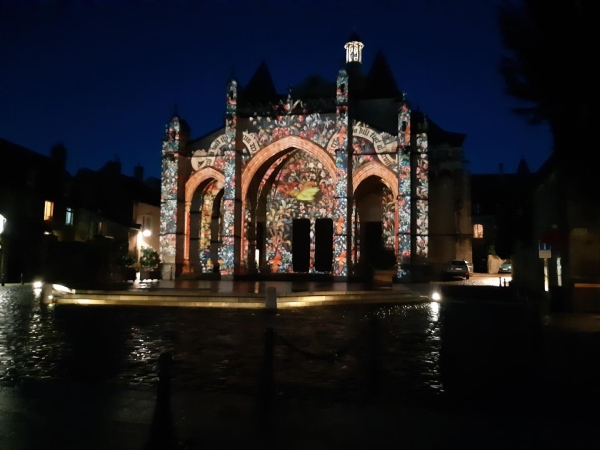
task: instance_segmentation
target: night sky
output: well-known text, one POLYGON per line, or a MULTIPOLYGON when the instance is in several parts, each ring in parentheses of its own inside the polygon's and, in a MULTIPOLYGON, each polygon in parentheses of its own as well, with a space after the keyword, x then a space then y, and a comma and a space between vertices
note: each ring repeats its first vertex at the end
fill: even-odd
POLYGON ((531 126, 508 109, 518 104, 503 92, 503 82, 497 69, 502 49, 496 18, 497 0, 289 0, 71 0, 0 0, 0 136, 46 155, 56 141, 63 141, 69 150, 67 168, 72 173, 83 167, 98 169, 118 154, 125 174, 133 174, 133 166, 141 162, 148 175, 160 177, 161 140, 166 122, 171 118, 174 102, 192 129, 192 137, 198 137, 223 125, 226 85, 231 73, 244 86, 263 59, 268 64, 278 91, 282 93, 308 76, 317 73, 333 81, 344 64, 344 44, 354 29, 363 40, 363 71, 368 71, 377 49, 385 52, 400 89, 406 91, 410 101, 446 130, 466 133, 465 150, 472 173, 493 173, 502 162, 505 172, 514 172, 522 155, 535 171, 551 152, 551 140, 546 126, 531 126))

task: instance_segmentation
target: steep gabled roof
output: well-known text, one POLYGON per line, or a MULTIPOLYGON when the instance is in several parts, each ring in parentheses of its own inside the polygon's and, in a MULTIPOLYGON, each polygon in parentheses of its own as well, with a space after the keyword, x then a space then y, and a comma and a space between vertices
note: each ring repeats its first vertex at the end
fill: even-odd
POLYGON ((291 88, 291 94, 294 99, 314 99, 335 98, 336 92, 336 83, 329 80, 319 75, 311 75, 297 85, 291 88))
POLYGON ((373 62, 367 76, 364 91, 365 98, 389 98, 400 97, 401 94, 398 88, 393 74, 386 57, 380 49, 376 54, 373 62))
POLYGON ((251 103, 275 101, 278 97, 269 69, 265 61, 263 61, 259 66, 245 87, 239 91, 239 95, 242 102, 251 103))
POLYGON ((438 125, 422 112, 418 110, 413 110, 411 113, 411 127, 412 133, 417 133, 420 126, 426 121, 427 123, 427 131, 428 141, 430 145, 442 145, 444 144, 458 147, 462 146, 467 134, 448 131, 445 130, 438 125))

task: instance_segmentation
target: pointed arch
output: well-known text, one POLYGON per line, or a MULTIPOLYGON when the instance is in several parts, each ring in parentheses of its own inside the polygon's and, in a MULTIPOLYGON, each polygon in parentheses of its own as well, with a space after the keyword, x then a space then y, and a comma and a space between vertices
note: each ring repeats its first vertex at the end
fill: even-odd
POLYGON ((242 188, 241 197, 243 202, 245 202, 251 182, 259 169, 272 157, 290 148, 296 148, 304 151, 310 154, 320 161, 328 172, 334 181, 337 179, 337 174, 335 164, 331 157, 323 148, 309 140, 295 136, 287 136, 261 149, 248 163, 242 174, 242 188))
POLYGON ((220 186, 224 186, 224 176, 222 173, 211 167, 205 167, 192 175, 187 181, 185 187, 185 202, 191 202, 195 191, 200 184, 205 181, 209 179, 216 179, 220 186))
POLYGON ((353 187, 354 193, 362 181, 371 176, 377 176, 390 188, 395 197, 398 193, 398 179, 395 173, 380 162, 376 161, 372 161, 363 165, 353 173, 353 187))

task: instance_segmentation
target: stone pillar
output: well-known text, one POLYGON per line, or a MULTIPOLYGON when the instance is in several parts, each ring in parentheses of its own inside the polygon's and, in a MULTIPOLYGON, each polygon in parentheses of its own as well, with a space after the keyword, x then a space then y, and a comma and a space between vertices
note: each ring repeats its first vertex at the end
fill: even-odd
POLYGON ((345 218, 341 227, 336 227, 334 232, 333 265, 333 274, 337 277, 347 277, 349 273, 349 266, 351 266, 351 231, 350 226, 352 218, 352 207, 348 208, 349 196, 351 199, 351 177, 347 175, 351 173, 352 158, 348 156, 352 138, 351 123, 349 116, 349 108, 348 95, 349 79, 346 70, 340 70, 337 79, 336 112, 336 127, 340 144, 336 149, 335 159, 337 175, 334 220, 340 217, 345 218), (350 164, 350 172, 348 169, 350 164))
POLYGON ((425 118, 416 137, 416 151, 413 155, 414 165, 414 177, 413 181, 415 202, 413 214, 413 226, 415 237, 413 240, 413 263, 425 263, 428 255, 429 237, 429 167, 428 153, 427 122, 425 118))
POLYGON ((316 237, 316 219, 310 219, 310 229, 309 236, 310 240, 309 261, 309 273, 315 273, 315 267, 316 237))
POLYGON ((411 235, 411 175, 410 152, 411 143, 410 122, 410 111, 406 103, 402 103, 398 116, 397 177, 398 175, 398 191, 396 197, 396 222, 398 266, 397 275, 399 278, 406 277, 406 272, 402 269, 402 264, 410 263, 412 242, 411 235))
POLYGON ((180 127, 179 118, 175 115, 167 125, 166 135, 163 140, 162 151, 161 199, 159 252, 163 265, 163 279, 168 279, 172 274, 176 274, 177 233, 177 226, 178 186, 179 182, 178 175, 178 171, 180 144, 179 139, 180 127))
POLYGON ((191 205, 192 201, 185 201, 185 224, 184 247, 184 263, 183 272, 188 274, 191 270, 190 269, 190 223, 191 205))
POLYGON ((235 258, 235 254, 236 190, 236 148, 237 82, 233 79, 229 84, 227 96, 227 105, 226 114, 225 133, 227 140, 223 153, 224 154, 219 157, 223 159, 223 171, 225 179, 223 201, 223 222, 221 242, 222 241, 219 254, 220 271, 222 275, 228 276, 232 276, 234 272, 235 258))

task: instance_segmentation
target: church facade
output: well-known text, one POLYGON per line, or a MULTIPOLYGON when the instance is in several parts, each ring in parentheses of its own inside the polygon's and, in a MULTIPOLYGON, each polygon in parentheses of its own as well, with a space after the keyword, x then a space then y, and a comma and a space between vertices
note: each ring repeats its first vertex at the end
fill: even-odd
POLYGON ((326 273, 342 280, 356 274, 377 255, 375 249, 386 248, 396 256, 398 277, 406 276, 407 267, 426 266, 436 267, 453 258, 470 259, 471 227, 468 175, 464 167, 462 143, 466 135, 444 131, 421 112, 412 110, 405 94, 399 91, 386 59, 379 51, 368 74, 362 74, 362 44, 355 34, 346 45, 346 67, 338 72, 335 83, 314 75, 282 95, 276 91, 267 66, 263 62, 245 88, 231 79, 226 95, 225 127, 196 139, 191 139, 189 125, 176 113, 168 124, 162 150, 160 249, 164 276, 218 272, 223 276, 251 274, 326 273))

